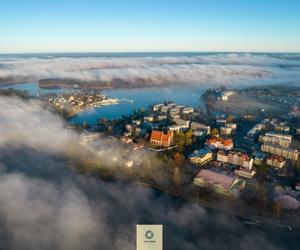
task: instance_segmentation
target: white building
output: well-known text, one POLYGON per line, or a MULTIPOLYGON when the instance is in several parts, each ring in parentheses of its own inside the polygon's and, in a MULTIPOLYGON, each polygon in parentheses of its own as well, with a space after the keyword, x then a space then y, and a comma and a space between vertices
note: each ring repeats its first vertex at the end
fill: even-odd
POLYGON ((275 133, 269 132, 264 135, 260 135, 259 137, 259 141, 262 143, 268 143, 281 146, 284 147, 289 147, 292 141, 292 137, 291 135, 287 135, 275 133))
POLYGON ((211 149, 219 149, 230 150, 234 147, 232 139, 215 138, 211 138, 207 140, 206 140, 205 144, 211 149))
POLYGON ((227 154, 224 151, 220 150, 219 151, 217 155, 217 160, 222 162, 227 163, 245 168, 251 170, 253 167, 253 159, 246 154, 244 154, 240 152, 231 152, 227 154))
POLYGON ((144 122, 153 122, 154 121, 154 117, 152 116, 145 116, 144 118, 144 122))
POLYGON ((165 115, 158 115, 157 118, 159 121, 166 120, 167 120, 167 116, 165 115))
POLYGON ((176 103, 170 103, 166 105, 168 106, 167 107, 170 109, 175 107, 176 105, 176 103))
POLYGON ((235 94, 235 92, 233 91, 223 91, 225 92, 221 92, 220 96, 218 98, 219 101, 228 101, 229 97, 235 94))
POLYGON ((153 106, 153 110, 154 112, 162 110, 160 109, 165 105, 161 104, 156 104, 154 105, 153 106))
POLYGON ((227 163, 228 161, 228 156, 227 155, 223 150, 219 150, 217 156, 217 160, 221 162, 227 163))
POLYGON ((191 122, 191 128, 194 132, 194 130, 197 131, 195 130, 204 131, 208 136, 210 133, 210 131, 211 127, 207 125, 196 122, 191 122))
POLYGON ((168 112, 170 108, 167 106, 162 106, 160 110, 162 113, 168 113, 168 112))
POLYGON ((175 107, 173 108, 171 108, 170 111, 170 116, 176 115, 180 114, 180 109, 179 109, 175 107))
POLYGON ((266 143, 261 145, 261 151, 269 153, 287 158, 287 159, 298 160, 299 155, 299 151, 295 149, 289 148, 284 148, 277 145, 269 144, 270 143, 266 143))
POLYGON ((220 134, 223 135, 227 136, 232 134, 232 128, 225 126, 221 126, 220 129, 220 134))
POLYGON ((226 123, 226 127, 228 127, 232 129, 232 130, 236 130, 237 126, 237 124, 235 123, 226 123))
POLYGON ((176 124, 179 125, 186 126, 184 127, 189 128, 190 122, 191 121, 180 119, 181 118, 176 118, 174 119, 173 119, 176 124))
POLYGON ((193 113, 194 109, 191 107, 186 107, 184 108, 183 109, 183 114, 188 114, 193 113))
POLYGON ((189 156, 189 160, 194 164, 198 164, 201 165, 211 160, 212 160, 212 152, 206 149, 202 149, 200 150, 196 150, 189 156))
POLYGON ((236 170, 235 169, 235 174, 241 177, 247 178, 249 179, 253 178, 256 173, 256 171, 249 169, 241 167, 240 169, 236 170))
POLYGON ((272 166, 276 168, 281 168, 285 166, 286 162, 283 157, 272 155, 274 156, 269 157, 266 162, 269 166, 272 166))

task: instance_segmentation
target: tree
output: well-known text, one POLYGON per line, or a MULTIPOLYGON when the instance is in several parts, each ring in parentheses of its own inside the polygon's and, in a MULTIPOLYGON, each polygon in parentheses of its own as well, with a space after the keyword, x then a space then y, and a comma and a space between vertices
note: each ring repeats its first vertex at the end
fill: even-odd
POLYGON ((181 131, 180 131, 174 135, 174 141, 177 146, 177 151, 179 152, 183 152, 185 148, 185 147, 190 146, 193 142, 193 135, 192 130, 189 130, 185 133, 181 131))
POLYGON ((174 172, 172 178, 173 183, 178 187, 181 185, 181 175, 179 167, 175 167, 174 172))
POLYGON ((177 150, 180 152, 183 152, 185 147, 185 134, 181 131, 180 131, 174 135, 174 142, 177 146, 177 150))
POLYGON ((271 208, 272 212, 277 216, 275 217, 280 217, 282 213, 282 207, 278 204, 274 202, 273 201, 271 208))
POLYGON ((232 122, 234 120, 234 116, 231 114, 229 114, 227 118, 227 122, 232 122))
POLYGON ((218 136, 219 134, 219 132, 217 128, 213 128, 210 132, 212 136, 218 136))
POLYGON ((183 154, 177 152, 176 154, 175 152, 174 159, 174 165, 177 167, 181 167, 183 165, 185 158, 183 154))
POLYGON ((193 133, 191 129, 189 129, 185 134, 185 146, 188 146, 192 144, 193 142, 192 138, 193 140, 193 133))

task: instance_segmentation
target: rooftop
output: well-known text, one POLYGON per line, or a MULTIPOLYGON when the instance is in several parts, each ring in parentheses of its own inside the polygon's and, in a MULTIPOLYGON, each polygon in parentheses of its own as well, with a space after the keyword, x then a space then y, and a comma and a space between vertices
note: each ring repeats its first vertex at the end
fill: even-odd
POLYGON ((196 178, 200 178, 208 182, 216 184, 220 184, 222 185, 224 189, 230 189, 230 188, 232 184, 235 179, 234 177, 221 173, 211 170, 207 169, 203 169, 197 174, 196 178))

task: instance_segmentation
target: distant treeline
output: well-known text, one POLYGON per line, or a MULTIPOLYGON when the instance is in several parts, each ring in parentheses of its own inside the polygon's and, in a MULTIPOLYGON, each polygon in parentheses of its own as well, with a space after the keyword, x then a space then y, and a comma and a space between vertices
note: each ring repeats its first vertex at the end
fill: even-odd
POLYGON ((246 88, 242 90, 239 90, 242 92, 246 92, 262 94, 264 95, 279 96, 299 97, 300 95, 300 87, 296 86, 280 85, 268 85, 266 86, 254 86, 246 88))
POLYGON ((128 88, 133 88, 146 87, 155 86, 154 82, 153 84, 147 80, 140 78, 142 79, 135 79, 129 82, 129 81, 124 80, 120 79, 116 79, 109 81, 82 81, 74 79, 43 79, 39 80, 39 86, 42 88, 73 88, 79 86, 77 87, 85 89, 83 88, 89 89, 87 88, 98 89, 107 89, 128 88))
POLYGON ((10 88, 8 89, 0 89, 0 96, 17 97, 19 97, 23 99, 29 99, 30 97, 29 93, 27 91, 23 90, 18 90, 10 88))

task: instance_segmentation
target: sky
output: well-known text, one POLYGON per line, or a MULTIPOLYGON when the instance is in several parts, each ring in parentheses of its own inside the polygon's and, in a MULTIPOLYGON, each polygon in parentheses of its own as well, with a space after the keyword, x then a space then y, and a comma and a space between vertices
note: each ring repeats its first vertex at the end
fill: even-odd
POLYGON ((186 0, 182 1, 170 0, 112 0, 108 1, 98 0, 53 0, 49 1, 31 0, 24 1, 10 0, 0 0, 0 53, 63 52, 115 52, 156 51, 228 51, 251 52, 300 52, 300 34, 299 30, 300 22, 300 0, 254 0, 250 1, 238 0, 186 0))

